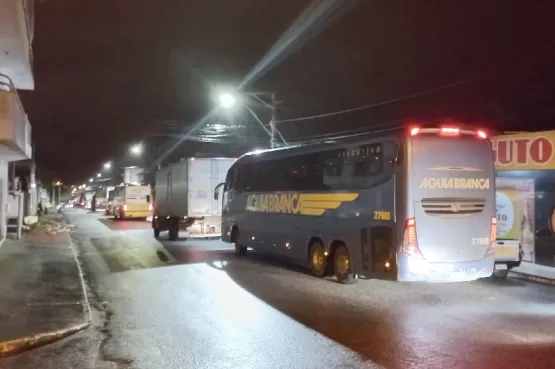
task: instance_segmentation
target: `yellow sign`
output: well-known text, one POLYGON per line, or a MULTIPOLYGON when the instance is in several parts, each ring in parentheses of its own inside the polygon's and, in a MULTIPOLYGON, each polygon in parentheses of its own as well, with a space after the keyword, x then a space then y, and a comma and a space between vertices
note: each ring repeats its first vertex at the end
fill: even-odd
POLYGON ((391 218, 391 213, 386 211, 374 211, 374 219, 377 220, 390 220, 391 218))
POLYGON ((349 202, 355 200, 360 195, 357 193, 347 193, 315 194, 282 193, 256 193, 247 195, 246 207, 246 211, 256 212, 292 214, 310 215, 317 216, 321 215, 327 210, 337 209, 343 202, 349 202))
POLYGON ((510 134, 492 137, 492 146, 494 153, 495 163, 495 167, 497 171, 518 170, 555 170, 555 130, 539 132, 510 134))
POLYGON ((420 184, 420 188, 429 189, 470 189, 468 190, 477 189, 484 190, 490 188, 490 182, 489 178, 465 178, 443 177, 425 177, 420 184))

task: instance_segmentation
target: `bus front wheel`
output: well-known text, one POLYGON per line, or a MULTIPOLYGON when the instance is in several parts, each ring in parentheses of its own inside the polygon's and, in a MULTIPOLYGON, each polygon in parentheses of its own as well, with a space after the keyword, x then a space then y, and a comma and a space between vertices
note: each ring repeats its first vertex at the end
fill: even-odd
POLYGON ((311 270, 314 276, 319 278, 323 276, 326 270, 327 266, 327 260, 324 245, 319 241, 315 241, 311 243, 309 251, 310 265, 311 270))
POLYGON ((352 272, 352 268, 351 264, 349 251, 347 247, 343 244, 338 246, 334 253, 333 257, 334 263, 334 274, 337 279, 339 283, 345 284, 349 284, 355 282, 355 277, 352 272))
POLYGON ((238 242, 239 236, 239 232, 237 228, 238 227, 233 227, 231 234, 231 240, 234 244, 235 248, 235 253, 238 255, 243 256, 245 255, 247 251, 247 247, 243 245, 242 245, 238 242))

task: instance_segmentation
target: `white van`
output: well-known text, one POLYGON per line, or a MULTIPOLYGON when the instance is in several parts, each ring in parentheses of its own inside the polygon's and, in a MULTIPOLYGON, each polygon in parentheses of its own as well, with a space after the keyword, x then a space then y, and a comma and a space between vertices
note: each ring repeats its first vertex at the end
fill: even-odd
POLYGON ((495 241, 495 253, 494 276, 500 278, 506 278, 509 272, 512 268, 520 266, 523 255, 523 251, 519 241, 517 240, 507 240, 499 239, 495 241))

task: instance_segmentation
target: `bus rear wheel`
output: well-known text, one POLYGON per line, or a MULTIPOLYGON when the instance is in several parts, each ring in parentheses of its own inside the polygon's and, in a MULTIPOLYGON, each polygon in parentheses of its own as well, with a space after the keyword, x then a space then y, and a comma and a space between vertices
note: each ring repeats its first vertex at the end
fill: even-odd
POLYGON ((348 248, 344 245, 339 245, 335 251, 333 256, 334 268, 334 274, 337 279, 339 283, 345 284, 349 284, 355 282, 355 277, 352 271, 350 256, 348 248))
POLYGON ((309 257, 310 267, 313 275, 319 278, 323 276, 326 270, 327 266, 327 259, 324 246, 320 241, 315 241, 311 243, 309 250, 309 257))

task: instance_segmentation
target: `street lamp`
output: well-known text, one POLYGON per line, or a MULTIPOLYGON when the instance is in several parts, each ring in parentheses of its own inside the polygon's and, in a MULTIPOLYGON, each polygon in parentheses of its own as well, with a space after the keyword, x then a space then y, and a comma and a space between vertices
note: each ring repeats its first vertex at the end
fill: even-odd
POLYGON ((97 177, 99 178, 103 175, 101 173, 97 173, 97 177))
POLYGON ((157 165, 158 170, 159 169, 161 168, 161 164, 159 160, 155 159, 154 158, 149 152, 144 150, 144 146, 142 143, 138 143, 131 146, 130 149, 131 154, 135 155, 136 156, 143 156, 143 152, 147 158, 157 165))
POLYGON ((229 93, 224 93, 220 94, 219 99, 220 105, 224 108, 228 109, 232 107, 236 104, 237 99, 236 98, 233 94, 229 93))
POLYGON ((92 183, 94 180, 93 178, 90 178, 89 181, 90 182, 92 183))
POLYGON ((109 170, 111 167, 111 162, 107 162, 105 163, 104 164, 104 168, 105 170, 109 170))
POLYGON ((60 181, 58 181, 54 183, 54 187, 52 195, 53 199, 56 204, 60 204, 61 202, 61 190, 62 182, 60 181), (57 188, 57 192, 56 194, 56 190, 57 188))
POLYGON ((132 146, 131 146, 130 150, 132 154, 136 155, 140 155, 142 153, 143 149, 142 144, 138 143, 140 144, 136 144, 132 146))
MULTIPOLYGON (((264 124, 254 112, 253 110, 246 106, 245 107, 249 112, 260 124, 266 131, 270 136, 270 147, 273 148, 276 146, 275 138, 276 132, 279 134, 276 129, 276 104, 275 93, 271 92, 252 92, 244 94, 253 97, 270 109, 271 113, 271 119, 269 123, 271 129, 268 131, 264 124), (270 103, 266 102, 259 97, 259 95, 263 95, 270 96, 270 103)), ((221 93, 219 96, 219 101, 222 108, 229 109, 236 105, 237 101, 237 97, 230 93, 221 93)))

